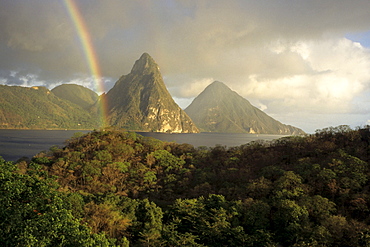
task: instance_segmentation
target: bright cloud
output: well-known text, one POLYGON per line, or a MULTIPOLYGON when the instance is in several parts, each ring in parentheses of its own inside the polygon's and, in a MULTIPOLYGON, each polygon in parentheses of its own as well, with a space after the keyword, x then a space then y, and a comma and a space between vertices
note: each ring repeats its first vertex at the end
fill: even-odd
MULTIPOLYGON (((299 55, 301 59, 299 62, 304 63, 307 68, 307 72, 297 71, 295 75, 282 77, 276 76, 272 78, 262 73, 249 75, 244 87, 239 90, 245 98, 253 98, 268 101, 267 108, 276 112, 297 111, 301 111, 321 113, 348 113, 353 109, 352 101, 364 91, 370 87, 370 49, 363 47, 357 43, 342 38, 335 40, 321 40, 317 42, 310 41, 306 42, 301 41, 295 44, 284 43, 280 42, 278 44, 271 47, 271 51, 280 57, 282 63, 290 57, 291 53, 299 55)), ((290 68, 295 66, 293 63, 290 68)))
POLYGON ((194 80, 192 81, 179 87, 179 94, 184 98, 195 97, 201 93, 205 88, 206 87, 214 81, 214 79, 212 78, 202 78, 204 79, 194 80))

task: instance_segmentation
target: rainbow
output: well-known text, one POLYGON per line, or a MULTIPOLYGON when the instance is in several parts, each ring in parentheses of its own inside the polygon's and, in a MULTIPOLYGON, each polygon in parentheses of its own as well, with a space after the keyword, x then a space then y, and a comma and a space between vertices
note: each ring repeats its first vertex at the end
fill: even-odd
MULTIPOLYGON (((98 92, 105 92, 104 85, 103 86, 102 76, 99 64, 95 50, 93 45, 92 40, 85 22, 74 0, 64 0, 65 5, 68 13, 74 25, 80 41, 90 72, 94 79, 98 92)), ((99 108, 99 112, 101 112, 102 127, 105 127, 107 123, 107 105, 106 100, 102 97, 100 101, 99 108)))

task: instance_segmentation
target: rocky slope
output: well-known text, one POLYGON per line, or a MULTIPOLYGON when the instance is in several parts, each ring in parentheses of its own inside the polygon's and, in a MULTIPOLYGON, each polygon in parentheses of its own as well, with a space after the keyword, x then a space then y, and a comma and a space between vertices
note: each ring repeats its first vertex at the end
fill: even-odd
POLYGON ((298 128, 288 125, 283 124, 269 116, 267 114, 250 104, 250 102, 232 90, 223 83, 215 81, 211 84, 199 95, 192 102, 184 111, 191 117, 195 124, 199 127, 201 131, 214 132, 252 133, 269 134, 296 135, 303 134, 305 132, 298 128))
POLYGON ((116 83, 114 87, 104 96, 108 106, 108 123, 111 125, 125 128, 129 130, 178 133, 195 133, 199 131, 193 122, 183 110, 174 102, 165 85, 158 66, 149 54, 145 53, 135 63, 130 73, 121 77, 116 83))

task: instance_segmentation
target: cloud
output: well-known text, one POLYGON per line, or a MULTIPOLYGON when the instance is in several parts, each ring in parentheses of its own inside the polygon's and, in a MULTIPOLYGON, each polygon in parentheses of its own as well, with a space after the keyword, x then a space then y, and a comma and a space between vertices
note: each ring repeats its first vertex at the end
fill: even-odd
POLYGON ((0 80, 1 84, 5 84, 11 86, 20 86, 24 87, 37 86, 48 86, 48 84, 44 81, 40 80, 38 75, 34 74, 30 74, 20 75, 19 72, 15 71, 10 71, 10 75, 7 75, 3 70, 1 74, 0 72, 0 80))
POLYGON ((370 87, 370 49, 363 47, 359 44, 343 38, 341 39, 333 39, 317 42, 299 42, 295 44, 280 43, 278 49, 273 45, 271 51, 278 56, 281 63, 286 63, 288 72, 281 67, 280 75, 271 76, 269 72, 249 75, 245 86, 238 90, 243 96, 263 100, 269 101, 268 108, 277 112, 282 111, 299 111, 304 110, 310 112, 333 113, 347 113, 352 110, 352 101, 364 91, 370 87), (292 54, 297 55, 297 61, 291 59, 292 54), (292 72, 295 67, 297 68, 292 72))
POLYGON ((214 81, 214 79, 212 78, 203 78, 201 79, 196 79, 181 85, 177 85, 174 87, 169 87, 169 90, 175 95, 179 98, 193 98, 200 94, 206 87, 214 81))

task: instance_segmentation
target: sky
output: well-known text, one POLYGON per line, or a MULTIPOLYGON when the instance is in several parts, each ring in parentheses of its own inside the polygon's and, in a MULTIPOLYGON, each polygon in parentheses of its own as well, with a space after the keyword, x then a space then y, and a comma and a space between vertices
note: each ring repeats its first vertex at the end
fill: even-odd
POLYGON ((135 61, 145 52, 149 53, 158 64, 168 90, 180 107, 184 108, 213 81, 221 81, 269 115, 283 123, 298 127, 309 133, 331 126, 348 125, 354 128, 370 124, 370 0, 165 0, 0 0, 0 84, 26 86, 45 86, 51 89, 63 83, 79 84, 99 92, 108 91, 121 76, 129 73, 135 61), (97 87, 89 59, 77 25, 70 8, 71 4, 77 8, 90 42, 91 54, 105 87, 97 87))

